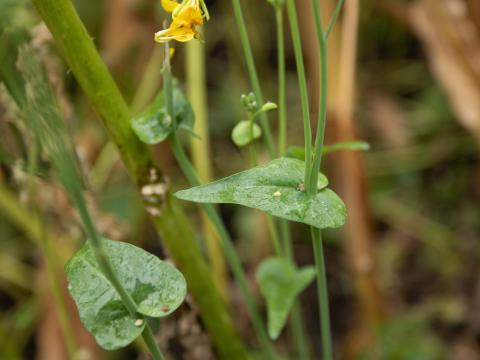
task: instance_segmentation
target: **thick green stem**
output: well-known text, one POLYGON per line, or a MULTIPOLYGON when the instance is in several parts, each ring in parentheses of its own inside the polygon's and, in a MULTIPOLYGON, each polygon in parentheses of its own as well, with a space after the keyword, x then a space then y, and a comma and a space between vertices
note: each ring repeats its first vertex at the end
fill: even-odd
POLYGON ((278 149, 278 156, 280 157, 285 155, 286 149, 286 134, 287 130, 286 115, 286 75, 285 52, 284 27, 283 5, 275 8, 277 39, 277 53, 278 75, 278 149))
POLYGON ((158 196, 159 201, 153 204, 145 200, 146 207, 167 251, 186 278, 192 295, 200 309, 200 313, 208 331, 222 359, 247 359, 246 351, 235 330, 233 322, 226 305, 213 282, 212 278, 192 229, 184 212, 168 191, 168 187, 161 172, 155 166, 150 152, 147 146, 139 141, 131 129, 129 109, 96 49, 90 37, 69 0, 32 0, 53 35, 58 48, 101 119, 111 139, 115 143, 130 174, 141 190, 146 185, 158 185, 167 190, 158 196))
MULTIPOLYGON (((240 36, 240 39, 244 54, 251 83, 256 99, 259 104, 263 104, 264 100, 257 71, 256 68, 252 51, 249 40, 243 13, 241 7, 240 0, 232 0, 233 8, 236 21, 240 36)), ((275 146, 269 124, 267 114, 263 111, 260 115, 260 124, 263 130, 268 152, 272 159, 275 155, 275 146)))
POLYGON ((300 91, 301 105, 303 117, 305 156, 305 187, 307 190, 310 186, 310 173, 312 145, 311 125, 307 83, 306 78, 300 33, 296 8, 295 7, 295 0, 287 0, 287 7, 290 24, 295 57, 300 91))

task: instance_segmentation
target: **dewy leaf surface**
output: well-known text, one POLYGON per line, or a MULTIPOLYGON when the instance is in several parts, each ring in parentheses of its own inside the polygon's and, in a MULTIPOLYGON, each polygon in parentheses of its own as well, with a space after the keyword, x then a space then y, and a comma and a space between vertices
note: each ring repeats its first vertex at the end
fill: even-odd
MULTIPOLYGON (((146 111, 139 116, 132 119, 131 124, 132 128, 141 141, 148 144, 158 144, 166 139, 174 129, 173 122, 167 111, 164 101, 163 90, 156 98, 146 111)), ((194 117, 194 113, 190 104, 180 89, 176 86, 173 87, 173 111, 177 128, 183 128, 193 133, 194 117)))
POLYGON ((273 339, 278 338, 287 320, 289 312, 294 304, 296 297, 312 282, 315 277, 315 270, 313 266, 306 267, 298 270, 288 261, 278 257, 275 257, 264 260, 256 271, 256 278, 262 294, 266 300, 267 307, 269 336, 273 339))
MULTIPOLYGON (((95 337, 99 345, 108 350, 118 349, 127 345, 140 335, 145 324, 135 317, 131 317, 114 288, 98 267, 94 253, 91 247, 88 243, 68 261, 65 267, 69 284, 68 288, 78 308, 81 320, 85 326, 95 337)), ((159 259, 153 255, 131 244, 103 239, 103 242, 111 264, 122 285, 132 297, 137 305, 137 312, 152 317, 160 317, 168 315, 180 306, 186 296, 186 282, 181 273, 171 265, 159 259)))
POLYGON ((328 180, 324 175, 320 174, 318 185, 320 191, 314 196, 308 196, 305 192, 303 181, 305 165, 301 160, 287 158, 279 158, 263 166, 256 167, 208 184, 177 192, 176 196, 181 199, 201 203, 232 203, 258 209, 274 216, 314 226, 320 228, 334 228, 342 226, 346 219, 346 210, 343 201, 332 191, 325 188, 328 184, 328 180))

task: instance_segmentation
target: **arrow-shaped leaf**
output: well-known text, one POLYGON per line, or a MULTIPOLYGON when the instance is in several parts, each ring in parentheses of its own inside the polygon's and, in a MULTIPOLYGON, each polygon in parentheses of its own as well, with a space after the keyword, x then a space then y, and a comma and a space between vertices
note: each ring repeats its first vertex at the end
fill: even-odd
POLYGON ((286 158, 279 158, 263 166, 256 167, 208 184, 177 192, 176 196, 181 199, 201 203, 232 203, 254 208, 275 216, 293 221, 300 222, 320 228, 334 228, 342 226, 346 219, 346 211, 344 203, 333 191, 325 188, 328 184, 327 178, 321 174, 318 183, 319 192, 315 196, 310 196, 305 193, 305 187, 303 183, 305 167, 304 162, 296 159, 286 158))
POLYGON ((269 336, 273 339, 278 338, 287 320, 289 312, 294 304, 296 297, 312 282, 315 277, 315 270, 313 266, 309 266, 298 270, 288 261, 277 257, 264 260, 256 271, 256 278, 262 294, 266 300, 268 317, 268 326, 269 336))

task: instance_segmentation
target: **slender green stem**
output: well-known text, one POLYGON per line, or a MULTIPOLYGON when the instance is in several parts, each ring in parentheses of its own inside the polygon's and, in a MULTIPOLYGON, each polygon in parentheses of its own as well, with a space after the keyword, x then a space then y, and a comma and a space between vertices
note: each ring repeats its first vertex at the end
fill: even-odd
MULTIPOLYGON (((315 151, 311 173, 311 179, 310 186, 307 190, 310 195, 315 195, 317 191, 316 186, 320 169, 325 131, 327 111, 328 81, 328 59, 327 36, 323 29, 320 5, 317 0, 311 0, 315 21, 316 33, 320 54, 320 90, 319 113, 315 143, 315 151)), ((322 334, 323 356, 324 360, 329 360, 333 359, 332 341, 331 334, 329 308, 328 291, 322 240, 320 230, 312 227, 311 229, 317 273, 317 281, 321 328, 322 334)), ((332 24, 332 29, 342 3, 339 3, 330 24, 332 24)))
POLYGON ((310 195, 314 195, 317 190, 317 184, 321 163, 325 131, 327 112, 328 80, 328 55, 327 40, 323 30, 320 6, 317 0, 311 0, 313 8, 317 37, 320 53, 320 90, 319 111, 314 151, 313 164, 311 170, 311 177, 310 186, 306 188, 310 195))
MULTIPOLYGON (((109 262, 107 252, 103 245, 102 241, 96 229, 80 189, 76 185, 75 193, 69 191, 69 195, 70 195, 82 220, 85 232, 93 249, 99 265, 105 275, 118 293, 131 316, 136 316, 136 309, 137 307, 134 301, 128 292, 124 289, 109 262)), ((69 186, 69 190, 73 188, 73 186, 69 186)))
POLYGON ((284 25, 283 6, 275 7, 276 26, 277 36, 277 52, 278 74, 278 148, 278 156, 284 156, 286 151, 286 134, 287 130, 286 115, 286 73, 285 54, 284 25))
POLYGON ((325 38, 326 36, 327 40, 335 25, 340 12, 343 6, 345 0, 338 0, 335 8, 329 23, 327 29, 325 33, 325 38))
POLYGON ((189 283, 189 290, 200 310, 200 315, 221 359, 234 359, 243 360, 248 358, 245 346, 236 332, 232 317, 225 302, 217 290, 190 223, 182 207, 172 195, 161 171, 155 164, 150 151, 146 145, 140 142, 131 129, 129 109, 94 45, 92 39, 83 25, 70 0, 33 0, 34 4, 54 37, 56 45, 103 123, 110 138, 116 145, 128 172, 137 185, 140 193, 143 186, 155 184, 167 189, 153 205, 147 198, 143 200, 168 255, 175 261, 189 283))
MULTIPOLYGON (((297 356, 299 360, 308 360, 310 356, 308 348, 307 338, 305 332, 299 298, 297 298, 292 308, 291 315, 291 328, 296 348, 298 352, 297 356)), ((283 253, 277 255, 281 255, 295 265, 295 260, 293 255, 292 240, 290 234, 290 229, 289 222, 283 219, 279 219, 278 221, 280 225, 280 235, 281 233, 283 248, 282 246, 283 253)))
MULTIPOLYGON (((148 348, 152 355, 155 360, 164 360, 164 356, 163 355, 160 351, 156 342, 154 335, 150 326, 147 322, 146 323, 145 327, 142 333, 142 336, 148 348)), ((147 320, 146 319, 143 321, 147 321, 147 320)))
MULTIPOLYGON (((249 286, 247 277, 243 269, 235 248, 222 220, 218 213, 212 204, 203 204, 202 207, 214 225, 220 237, 224 253, 235 278, 238 283, 242 293, 253 324, 263 348, 271 359, 275 359, 276 357, 274 349, 268 337, 253 294, 249 286)), ((183 172, 192 186, 200 186, 201 182, 195 170, 183 148, 179 140, 177 133, 173 132, 170 137, 172 151, 180 166, 183 172)), ((164 88, 164 95, 167 112, 172 118, 173 108, 172 77, 169 59, 167 56, 164 66, 163 78, 164 88)))
MULTIPOLYGON (((219 215, 213 205, 209 204, 203 204, 202 206, 219 233, 223 249, 229 265, 243 295, 249 314, 262 346, 267 353, 269 359, 276 359, 275 352, 266 332, 262 319, 252 292, 249 286, 247 277, 243 269, 235 248, 231 239, 219 215)), ((182 147, 176 134, 172 134, 170 138, 171 142, 172 150, 183 172, 192 186, 197 186, 201 184, 197 175, 182 147)))
POLYGON ((333 358, 332 341, 330 325, 330 317, 328 295, 328 291, 326 273, 326 269, 323 250, 323 245, 320 230, 311 226, 311 231, 317 274, 317 287, 320 310, 320 319, 322 338, 322 342, 323 360, 332 360, 333 358))
MULTIPOLYGON (((285 43, 283 6, 279 6, 275 8, 275 16, 277 32, 277 52, 278 74, 278 155, 283 156, 286 151, 287 141, 286 137, 287 129, 286 113, 287 108, 286 101, 286 86, 285 43)), ((301 314, 299 302, 297 298, 292 309, 292 313, 291 326, 298 358, 301 360, 309 359, 308 347, 301 314)), ((292 240, 290 236, 290 227, 287 220, 278 220, 282 242, 282 252, 277 251, 277 254, 284 257, 293 263, 296 263, 293 257, 292 240)), ((302 99, 302 110, 308 114, 304 124, 309 123, 308 97, 304 91, 302 99)), ((311 135, 310 126, 306 127, 305 140, 306 148, 310 149, 311 145, 311 135)), ((308 170, 306 171, 305 180, 309 179, 308 170)), ((302 58, 300 69, 301 70, 303 66, 303 60, 302 58)), ((296 50, 296 60, 298 53, 298 47, 296 50)), ((309 169, 309 161, 306 161, 307 166, 309 169)), ((294 25, 297 22, 295 17, 294 25)), ((309 154, 307 158, 311 158, 309 154)))
POLYGON ((172 196, 160 170, 155 164, 148 147, 140 142, 130 127, 130 113, 127 105, 101 58, 70 0, 32 0, 55 39, 55 44, 64 58, 103 123, 110 138, 116 145, 128 172, 138 186, 140 193, 143 186, 152 184, 161 185, 168 190, 153 204, 145 198, 145 205, 149 211, 150 217, 168 254, 173 259, 187 279, 190 292, 199 308, 202 319, 221 358, 230 360, 235 359, 243 360, 248 358, 245 346, 236 332, 232 317, 225 302, 222 298, 213 282, 211 274, 200 249, 194 231, 178 201, 172 196))
MULTIPOLYGON (((135 302, 128 292, 123 287, 109 261, 107 252, 97 231, 86 205, 84 198, 79 189, 70 195, 76 206, 81 218, 87 235, 94 251, 96 259, 102 271, 119 295, 128 312, 132 317, 141 319, 146 322, 146 319, 141 315, 137 313, 137 306, 135 302)), ((142 336, 144 339, 154 360, 164 360, 163 356, 155 340, 148 323, 146 323, 142 336)))
POLYGON ((258 164, 258 158, 255 144, 254 133, 254 125, 255 125, 254 121, 255 115, 249 112, 248 117, 250 137, 250 142, 249 147, 248 145, 250 151, 252 164, 253 166, 257 166, 258 164))
POLYGON ((280 237, 279 232, 277 228, 277 223, 276 219, 272 217, 273 216, 267 214, 267 218, 269 229, 270 231, 275 252, 278 256, 284 257, 285 253, 281 243, 280 241, 280 237))
POLYGON ((306 360, 310 359, 310 355, 306 336, 303 322, 301 308, 299 299, 297 299, 294 304, 292 308, 291 317, 291 325, 294 339, 296 347, 298 351, 297 355, 299 360, 306 360))
MULTIPOLYGON (((236 21, 240 36, 241 43, 243 50, 251 83, 256 99, 259 104, 263 104, 264 100, 257 71, 256 68, 252 51, 248 36, 246 25, 240 3, 240 0, 232 0, 233 8, 236 21)), ((275 146, 270 128, 267 114, 263 111, 260 115, 260 124, 264 133, 265 142, 267 146, 267 151, 272 159, 275 155, 275 146)))
POLYGON ((283 219, 278 219, 278 221, 280 225, 280 232, 282 241, 282 245, 283 253, 286 258, 291 260, 294 261, 293 255, 293 251, 292 240, 290 234, 290 228, 289 223, 287 220, 283 219))
POLYGON ((305 187, 307 190, 310 186, 310 173, 312 146, 312 140, 310 120, 310 114, 308 92, 302 48, 302 46, 297 14, 294 0, 287 0, 287 8, 290 24, 295 57, 300 91, 302 113, 303 115, 304 136, 305 150, 305 187))

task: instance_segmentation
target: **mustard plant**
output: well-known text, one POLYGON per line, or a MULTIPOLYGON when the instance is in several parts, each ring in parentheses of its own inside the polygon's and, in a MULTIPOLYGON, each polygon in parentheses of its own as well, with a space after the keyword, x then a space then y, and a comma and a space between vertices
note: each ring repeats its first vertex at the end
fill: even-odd
POLYGON ((333 359, 325 263, 321 233, 321 229, 342 227, 346 220, 346 208, 339 196, 330 189, 327 177, 320 172, 323 154, 340 149, 358 150, 366 147, 361 143, 337 144, 328 148, 324 146, 328 88, 327 55, 327 41, 344 2, 339 0, 328 26, 324 30, 319 2, 312 0, 311 5, 320 53, 320 108, 314 140, 312 136, 310 108, 298 17, 294 0, 269 0, 277 30, 278 97, 276 103, 265 100, 257 71, 240 0, 231 0, 232 7, 251 85, 252 92, 241 97, 246 116, 238 120, 229 136, 237 146, 250 148, 252 167, 222 179, 203 184, 180 139, 179 132, 195 137, 195 113, 182 89, 181 81, 172 78, 172 42, 204 41, 200 29, 216 16, 210 12, 204 0, 160 0, 169 18, 169 25, 153 34, 153 38, 163 49, 163 88, 153 102, 140 114, 132 117, 122 97, 68 0, 33 0, 51 31, 64 57, 105 124, 144 200, 145 206, 165 244, 180 271, 141 249, 103 239, 96 230, 83 197, 77 170, 57 113, 50 114, 55 121, 53 127, 48 116, 44 117, 38 107, 33 108, 38 114, 32 117, 32 124, 46 141, 45 147, 83 221, 88 242, 69 262, 66 267, 71 291, 85 326, 105 349, 113 349, 127 345, 138 336, 143 336, 154 358, 163 358, 148 323, 148 317, 163 317, 174 311, 182 302, 188 285, 220 357, 226 359, 246 359, 250 357, 235 331, 232 319, 208 269, 186 217, 177 199, 200 203, 219 236, 222 250, 241 292, 263 354, 266 359, 280 359, 274 344, 282 332, 291 314, 291 324, 296 346, 296 358, 309 359, 310 354, 298 302, 299 295, 316 277, 317 282, 323 354, 325 360, 333 359), (275 254, 263 260, 256 271, 255 277, 267 308, 267 318, 265 322, 231 236, 215 205, 226 203, 244 206, 266 212, 275 254), (284 21, 285 11, 290 25, 299 87, 305 144, 299 148, 287 143, 286 75, 284 21), (192 188, 178 191, 172 196, 169 183, 152 161, 147 145, 157 144, 167 140, 179 165, 192 188), (300 268, 295 264, 289 221, 309 225, 316 264, 300 268), (274 141, 268 113, 278 111, 278 139, 274 141), (112 296, 101 306, 95 305, 94 297, 98 295, 100 285, 112 296), (257 149, 267 152, 269 162, 259 164, 257 149), (128 274, 123 267, 135 270, 128 274), (90 280, 95 282, 95 286, 86 284, 90 280))

